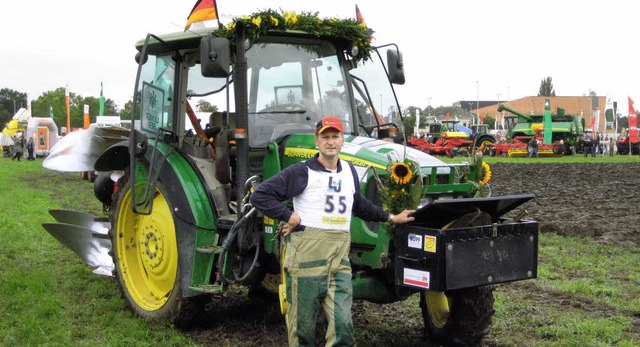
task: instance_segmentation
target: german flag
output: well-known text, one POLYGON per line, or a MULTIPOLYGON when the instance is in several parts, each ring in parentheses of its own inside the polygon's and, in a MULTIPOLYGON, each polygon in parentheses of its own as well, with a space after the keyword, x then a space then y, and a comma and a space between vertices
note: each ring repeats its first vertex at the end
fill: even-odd
POLYGON ((357 5, 356 6, 356 19, 360 22, 362 26, 366 27, 366 23, 365 22, 362 14, 359 9, 357 5))
POLYGON ((185 27, 185 31, 188 30, 193 23, 207 20, 211 20, 218 19, 217 8, 215 0, 198 0, 194 6, 188 17, 187 22, 185 27))

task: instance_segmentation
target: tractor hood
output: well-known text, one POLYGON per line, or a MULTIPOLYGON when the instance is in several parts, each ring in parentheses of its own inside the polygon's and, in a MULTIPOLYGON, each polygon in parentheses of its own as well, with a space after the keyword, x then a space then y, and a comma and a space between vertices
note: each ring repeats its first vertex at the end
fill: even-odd
MULTIPOLYGON (((403 160, 406 158, 414 161, 419 164, 421 168, 425 168, 438 167, 438 173, 444 173, 448 172, 447 164, 440 160, 428 154, 418 150, 410 148, 401 144, 359 136, 351 136, 347 135, 340 156, 341 159, 351 162, 355 166, 361 180, 369 167, 382 170, 386 170, 389 163, 403 160)), ((315 136, 312 134, 295 134, 286 139, 284 145, 284 156, 283 161, 284 167, 292 165, 300 161, 313 156, 318 152, 314 142, 315 136)))

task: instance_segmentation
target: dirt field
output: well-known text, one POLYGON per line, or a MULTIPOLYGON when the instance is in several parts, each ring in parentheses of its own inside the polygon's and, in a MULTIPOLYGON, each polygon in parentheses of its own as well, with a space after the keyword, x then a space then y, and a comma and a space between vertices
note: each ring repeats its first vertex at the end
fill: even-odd
POLYGON ((531 217, 539 221, 541 231, 557 233, 561 235, 578 235, 595 237, 599 241, 618 244, 637 245, 640 240, 640 167, 636 164, 606 163, 538 164, 511 164, 497 163, 491 165, 492 171, 491 183, 493 195, 507 195, 527 193, 535 193, 536 199, 523 206, 531 217))
MULTIPOLYGON (((540 221, 541 232, 552 232, 562 235, 586 235, 604 243, 637 245, 640 239, 640 204, 637 199, 640 181, 640 169, 637 164, 497 164, 491 165, 493 175, 491 183, 494 196, 533 193, 536 199, 522 206, 530 217, 540 221)), ((248 297, 239 291, 236 295, 227 293, 223 299, 214 299, 209 305, 202 324, 187 332, 195 341, 209 345, 232 346, 285 346, 287 341, 284 323, 273 300, 262 297, 248 297)), ((423 342, 423 324, 416 298, 412 305, 405 302, 383 305, 361 302, 354 303, 353 315, 358 343, 364 346, 430 346, 423 342)), ((536 294, 548 301, 557 303, 559 308, 572 301, 561 295, 545 292, 536 294)), ((516 291, 529 296, 531 282, 521 282, 500 290, 516 291)), ((485 341, 485 346, 501 346, 500 338, 490 334, 485 341)), ((584 303, 589 307, 594 303, 584 303)))

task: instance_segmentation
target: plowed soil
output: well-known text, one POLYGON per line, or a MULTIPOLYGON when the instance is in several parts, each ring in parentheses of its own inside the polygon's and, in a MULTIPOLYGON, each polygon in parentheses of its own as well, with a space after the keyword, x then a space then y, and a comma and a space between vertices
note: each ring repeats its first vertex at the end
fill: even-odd
POLYGON ((587 163, 553 164, 536 163, 526 164, 511 164, 497 163, 491 165, 492 175, 491 184, 493 196, 510 195, 528 193, 535 193, 536 199, 522 206, 527 211, 529 216, 539 221, 541 232, 552 232, 566 236, 589 236, 599 241, 617 244, 636 245, 640 240, 640 166, 632 163, 587 163))

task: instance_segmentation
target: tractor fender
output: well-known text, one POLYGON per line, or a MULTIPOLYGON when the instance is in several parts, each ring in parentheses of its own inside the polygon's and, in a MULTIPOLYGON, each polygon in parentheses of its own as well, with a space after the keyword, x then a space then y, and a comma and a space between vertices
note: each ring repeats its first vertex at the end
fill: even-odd
POLYGON ((104 151, 97 159, 94 165, 95 171, 104 171, 123 170, 130 165, 129 148, 129 140, 124 140, 111 146, 104 151))
MULTIPOLYGON (((200 294, 190 289, 190 285, 207 283, 213 262, 213 255, 203 254, 196 252, 196 244, 201 234, 208 234, 216 230, 213 200, 208 192, 204 179, 199 171, 194 165, 180 150, 176 150, 166 143, 161 142, 156 144, 160 155, 164 156, 164 162, 161 166, 158 177, 163 182, 168 194, 171 198, 169 203, 174 214, 179 257, 178 265, 180 269, 182 290, 182 297, 188 297, 200 294)), ((148 165, 151 158, 151 151, 146 151, 144 158, 145 165, 148 165)))

